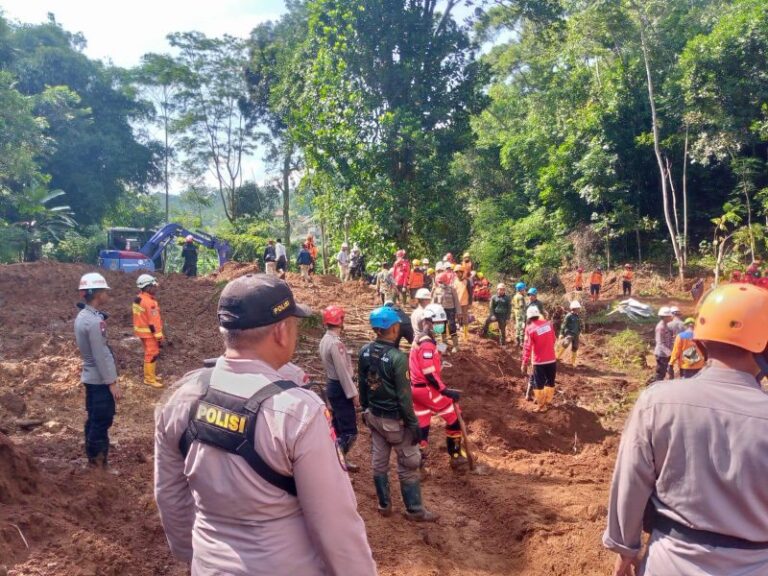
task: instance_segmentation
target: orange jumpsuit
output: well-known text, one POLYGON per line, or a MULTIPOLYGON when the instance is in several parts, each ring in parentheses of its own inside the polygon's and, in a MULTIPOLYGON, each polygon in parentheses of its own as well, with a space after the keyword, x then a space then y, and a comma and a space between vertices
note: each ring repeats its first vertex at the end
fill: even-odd
POLYGON ((160 349, 160 342, 163 338, 163 324, 158 303, 155 297, 147 292, 140 292, 138 296, 136 297, 132 306, 134 330, 134 334, 141 339, 144 349, 144 363, 154 363, 159 355, 160 349))

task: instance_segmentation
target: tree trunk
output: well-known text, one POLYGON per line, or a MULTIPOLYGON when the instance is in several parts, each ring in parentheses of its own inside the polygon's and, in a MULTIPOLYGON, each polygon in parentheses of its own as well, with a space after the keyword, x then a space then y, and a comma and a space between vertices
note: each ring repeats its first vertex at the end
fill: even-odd
POLYGON ((641 237, 641 236, 639 227, 636 230, 636 236, 638 255, 638 266, 641 265, 642 261, 641 237))
POLYGON ((683 262, 687 267, 687 260, 689 247, 688 234, 688 206, 687 183, 687 165, 689 141, 689 129, 686 123, 685 134, 683 169, 682 191, 683 201, 683 262))
POLYGON ((649 52, 645 30, 646 22, 640 9, 635 6, 641 21, 640 26, 641 45, 646 72, 648 94, 652 117, 652 125, 654 144, 654 151, 660 176, 665 220, 672 244, 675 258, 678 264, 680 283, 684 281, 684 267, 678 239, 675 233, 670 215, 669 196, 666 174, 660 143, 660 132, 658 122, 658 117, 655 102, 655 94, 650 62, 649 52))
POLYGON ((288 150, 285 154, 283 160, 282 174, 283 184, 282 195, 283 193, 283 210, 284 240, 286 248, 290 250, 291 236, 290 211, 290 178, 291 168, 292 150, 288 150))
POLYGON ((320 229, 322 246, 323 268, 323 273, 327 275, 328 267, 329 267, 328 260, 327 244, 326 240, 325 231, 325 218, 321 216, 320 223, 320 229))

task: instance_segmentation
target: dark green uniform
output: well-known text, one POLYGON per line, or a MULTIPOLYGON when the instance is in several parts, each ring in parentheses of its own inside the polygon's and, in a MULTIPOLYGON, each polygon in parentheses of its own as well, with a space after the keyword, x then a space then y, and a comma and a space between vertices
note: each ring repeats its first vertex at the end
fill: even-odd
POLYGON ((577 355, 579 348, 579 339, 582 328, 582 321, 578 314, 573 312, 569 312, 564 319, 560 331, 560 348, 557 355, 559 359, 566 349, 570 347, 572 355, 571 362, 574 367, 577 362, 577 355))
POLYGON ((510 317, 512 309, 512 300, 510 296, 505 294, 501 295, 496 294, 491 299, 489 308, 490 314, 484 324, 482 334, 485 336, 491 323, 496 322, 498 323, 500 335, 500 342, 502 345, 506 344, 506 326, 510 317))
POLYGON ((419 466, 422 458, 418 446, 421 434, 417 419, 414 412, 408 368, 408 357, 390 342, 378 340, 368 344, 361 349, 359 357, 359 396, 366 422, 371 431, 372 467, 380 511, 389 514, 390 504, 388 474, 390 454, 393 448, 397 455, 398 471, 403 499, 410 514, 424 514, 421 502, 419 466))

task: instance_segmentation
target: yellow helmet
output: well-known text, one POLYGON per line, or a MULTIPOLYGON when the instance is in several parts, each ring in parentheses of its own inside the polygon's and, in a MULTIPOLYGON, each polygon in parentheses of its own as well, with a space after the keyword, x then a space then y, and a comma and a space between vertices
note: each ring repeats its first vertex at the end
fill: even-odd
POLYGON ((427 274, 429 275, 433 275, 435 272, 436 271, 432 268, 430 268, 427 270, 427 274))
POLYGON ((477 272, 477 278, 482 280, 484 278, 484 274, 481 272, 477 272))
POLYGON ((458 271, 463 271, 463 267, 461 265, 457 264, 453 266, 453 271, 457 272, 458 271))
POLYGON ((421 260, 417 259, 414 259, 412 262, 413 265, 416 266, 420 266, 421 264, 421 260))

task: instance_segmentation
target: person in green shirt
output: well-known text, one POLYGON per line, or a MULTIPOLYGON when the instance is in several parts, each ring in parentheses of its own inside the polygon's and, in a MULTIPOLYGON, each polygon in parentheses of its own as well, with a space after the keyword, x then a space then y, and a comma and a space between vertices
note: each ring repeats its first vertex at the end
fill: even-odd
POLYGON ((506 293, 506 288, 505 284, 501 283, 497 287, 497 294, 491 298, 489 308, 489 315, 483 326, 482 333, 483 337, 487 336, 489 325, 494 322, 498 322, 500 346, 506 345, 506 327, 510 317, 512 308, 512 300, 506 293))
POLYGON ((395 346, 395 342, 400 332, 400 318, 396 311, 383 305, 370 314, 370 323, 376 334, 376 340, 364 346, 359 353, 358 375, 360 404, 363 409, 363 419, 371 432, 372 461, 373 477, 378 499, 378 508, 381 515, 387 517, 392 513, 389 486, 388 473, 391 450, 396 451, 401 492, 406 508, 405 515, 407 519, 420 522, 435 522, 439 516, 426 509, 422 503, 419 468, 421 461, 421 454, 418 445, 421 439, 421 431, 414 411, 409 373, 409 358, 395 346))
POLYGON ((526 288, 526 284, 523 282, 518 282, 515 286, 516 291, 513 300, 513 307, 515 322, 515 338, 518 347, 522 348, 524 341, 525 330, 526 288))
POLYGON ((575 300, 570 303, 570 311, 565 317, 560 330, 560 342, 557 357, 559 359, 568 347, 571 349, 571 360, 572 366, 576 367, 579 345, 579 339, 582 328, 582 321, 578 313, 582 307, 580 303, 575 300))

